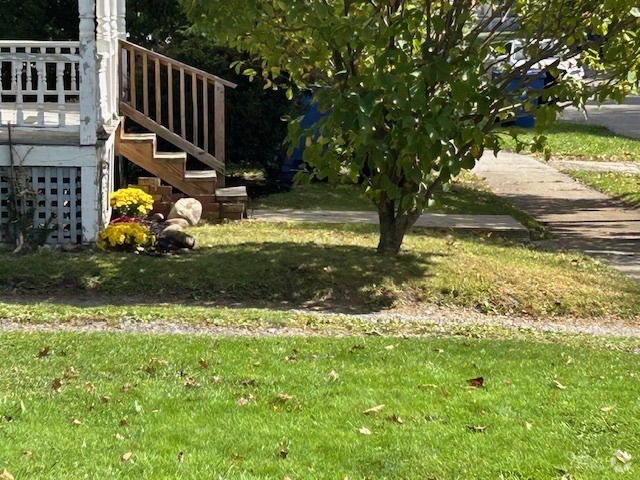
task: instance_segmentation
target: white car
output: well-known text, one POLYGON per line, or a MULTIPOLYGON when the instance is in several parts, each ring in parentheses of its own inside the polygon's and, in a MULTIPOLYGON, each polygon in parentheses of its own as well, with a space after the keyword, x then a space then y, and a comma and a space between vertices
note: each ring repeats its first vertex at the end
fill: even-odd
MULTIPOLYGON (((579 54, 571 54, 568 48, 564 47, 559 49, 559 53, 545 58, 533 64, 529 70, 544 70, 554 63, 560 75, 570 77, 576 80, 583 80, 585 76, 584 68, 579 64, 579 54)), ((485 62, 489 67, 488 73, 490 77, 499 72, 507 65, 512 68, 516 68, 521 66, 529 60, 525 51, 526 45, 521 39, 514 39, 504 42, 504 54, 491 55, 485 62)), ((552 48, 557 47, 557 41, 553 40, 541 40, 537 50, 541 51, 552 48)), ((545 87, 555 81, 554 76, 548 71, 545 77, 545 87)))

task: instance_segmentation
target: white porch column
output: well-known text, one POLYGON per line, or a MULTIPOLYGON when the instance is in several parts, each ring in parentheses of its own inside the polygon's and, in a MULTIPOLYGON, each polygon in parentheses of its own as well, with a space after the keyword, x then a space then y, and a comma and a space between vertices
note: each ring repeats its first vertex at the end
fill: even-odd
POLYGON ((97 90, 99 107, 100 113, 99 118, 102 123, 109 123, 111 118, 109 94, 110 90, 111 48, 110 0, 96 0, 96 17, 97 33, 96 38, 98 61, 98 83, 97 90))
MULTIPOLYGON (((126 40, 126 0, 117 0, 117 25, 118 39, 126 40)), ((120 78, 120 87, 118 93, 118 103, 122 98, 122 93, 127 89, 128 69, 128 65, 126 51, 123 50, 119 57, 121 77, 120 78)), ((119 44, 117 48, 119 52, 119 44)), ((118 110, 119 112, 119 105, 118 110)))
POLYGON ((118 0, 110 0, 110 29, 111 33, 110 44, 110 68, 109 72, 110 82, 109 98, 110 104, 110 111, 112 119, 117 119, 119 94, 119 83, 118 79, 119 63, 119 52, 118 39, 119 35, 118 26, 118 0))
POLYGON ((96 70, 96 43, 95 20, 95 5, 94 0, 78 0, 79 24, 79 38, 80 46, 79 51, 82 59, 79 71, 80 79, 80 145, 96 145, 96 121, 97 117, 96 106, 96 83, 97 79, 96 70))

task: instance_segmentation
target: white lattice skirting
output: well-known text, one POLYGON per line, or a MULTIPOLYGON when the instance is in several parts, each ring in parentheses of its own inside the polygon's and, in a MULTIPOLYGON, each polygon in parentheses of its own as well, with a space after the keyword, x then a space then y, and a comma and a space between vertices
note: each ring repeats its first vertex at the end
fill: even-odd
MULTIPOLYGON (((47 244, 74 244, 82 242, 81 191, 81 168, 75 167, 30 167, 17 169, 21 179, 20 183, 33 193, 25 204, 26 211, 33 210, 33 228, 48 228, 50 232, 47 238, 47 244)), ((8 243, 9 239, 7 231, 10 217, 10 211, 9 194, 11 186, 10 169, 6 167, 0 169, 0 243, 8 243)), ((18 206, 22 208, 20 202, 18 206)))

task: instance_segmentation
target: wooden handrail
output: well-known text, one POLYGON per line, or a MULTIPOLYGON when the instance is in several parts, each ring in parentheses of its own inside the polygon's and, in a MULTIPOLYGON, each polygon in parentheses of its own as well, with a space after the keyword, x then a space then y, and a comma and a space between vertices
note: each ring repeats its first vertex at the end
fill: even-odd
POLYGON ((159 60, 164 65, 170 64, 177 69, 181 67, 187 72, 195 73, 202 78, 206 78, 213 83, 217 82, 227 87, 235 89, 238 85, 222 78, 168 57, 125 40, 119 40, 122 47, 126 50, 134 50, 140 54, 144 53, 147 57, 159 60))
POLYGON ((126 106, 122 111, 138 123, 143 119, 144 126, 181 149, 189 153, 218 172, 224 175, 225 151, 225 87, 234 88, 238 85, 224 79, 124 40, 120 40, 121 56, 121 68, 125 71, 125 75, 120 75, 122 82, 122 97, 121 104, 126 106), (213 131, 209 132, 210 120, 213 124, 213 131), (210 87, 213 94, 211 103, 210 87), (188 142, 190 148, 184 148, 188 142), (136 113, 133 118, 131 112, 136 113))

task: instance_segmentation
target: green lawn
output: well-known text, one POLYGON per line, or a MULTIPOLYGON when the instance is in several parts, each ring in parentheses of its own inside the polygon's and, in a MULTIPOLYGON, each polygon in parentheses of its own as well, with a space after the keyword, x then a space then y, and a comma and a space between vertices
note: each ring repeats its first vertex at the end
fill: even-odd
MULTIPOLYGON (((615 134, 605 127, 562 122, 542 132, 547 138, 552 157, 585 160, 640 162, 640 140, 629 138, 615 134)), ((532 129, 528 130, 521 129, 521 139, 530 141, 534 133, 532 129)), ((515 144, 511 139, 506 138, 505 148, 515 150, 515 144)))
POLYGON ((577 170, 572 170, 565 172, 577 180, 590 186, 634 208, 640 208, 640 175, 629 173, 620 173, 577 170))
MULTIPOLYGON (((407 236, 402 254, 394 261, 376 255, 377 231, 375 226, 312 224, 272 224, 255 220, 239 223, 204 225, 191 230, 197 240, 197 248, 188 254, 165 257, 102 252, 29 254, 17 256, 6 253, 0 254, 0 294, 17 302, 0 304, 0 317, 51 318, 51 307, 33 307, 30 295, 54 299, 54 303, 68 304, 79 298, 101 297, 100 304, 175 303, 206 302, 219 306, 232 304, 273 308, 312 307, 322 309, 342 308, 354 312, 368 312, 392 307, 411 308, 430 303, 468 307, 485 312, 528 314, 535 316, 568 315, 583 317, 610 315, 635 321, 640 316, 640 286, 588 257, 575 253, 556 253, 541 251, 527 244, 486 236, 448 235, 417 230, 407 236)), ((65 317, 104 318, 104 310, 97 308, 83 312, 56 313, 65 317)), ((131 310, 131 316, 145 315, 131 310)), ((188 321, 190 314, 185 311, 183 317, 188 321)))
MULTIPOLYGON (((619 450, 637 458, 640 453, 640 405, 638 401, 640 374, 637 355, 567 344, 467 339, 337 338, 230 338, 104 334, 33 334, 0 332, 0 473, 4 468, 16 478, 124 478, 147 479, 200 478, 269 479, 491 479, 572 478, 600 480, 621 477, 614 469, 625 465, 614 457, 619 450)), ((636 464, 625 477, 635 478, 636 464)))

